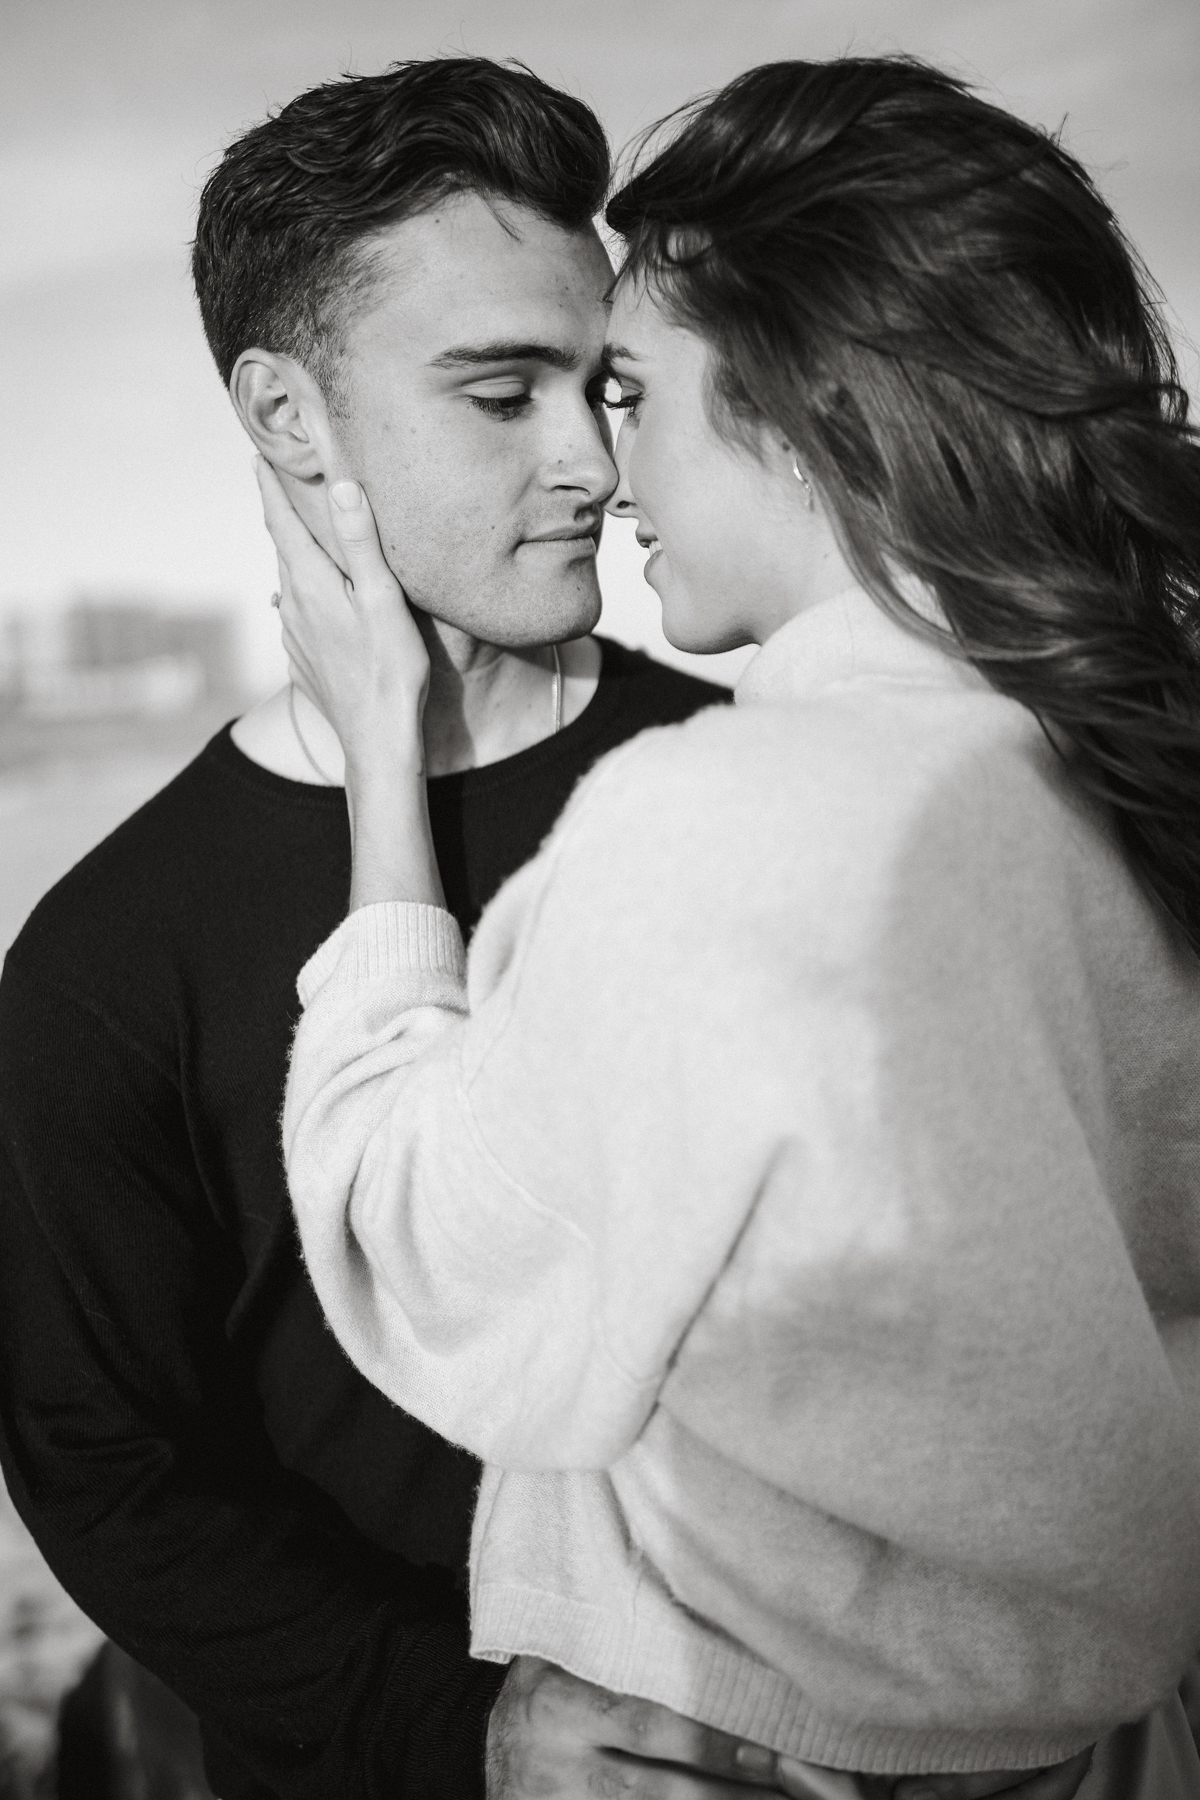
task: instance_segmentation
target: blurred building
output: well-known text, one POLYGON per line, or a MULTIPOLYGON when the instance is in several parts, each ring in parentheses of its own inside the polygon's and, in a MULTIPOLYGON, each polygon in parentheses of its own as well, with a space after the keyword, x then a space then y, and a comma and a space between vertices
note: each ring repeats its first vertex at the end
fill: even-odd
POLYGON ((63 611, 51 613, 17 612, 5 618, 0 636, 0 705, 6 713, 45 721, 163 717, 187 713, 207 701, 236 696, 242 691, 237 623, 230 612, 214 608, 180 613, 135 600, 82 599, 63 611))

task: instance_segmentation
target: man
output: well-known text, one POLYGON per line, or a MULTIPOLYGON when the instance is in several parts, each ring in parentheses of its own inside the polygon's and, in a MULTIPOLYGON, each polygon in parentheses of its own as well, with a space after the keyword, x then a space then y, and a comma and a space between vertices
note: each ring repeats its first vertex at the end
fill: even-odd
MULTIPOLYGON (((108 1633, 200 1715, 209 1779, 222 1800, 463 1800, 488 1794, 580 1796, 616 1779, 625 1791, 714 1799, 734 1777, 768 1779, 733 1746, 657 1708, 631 1705, 527 1659, 507 1671, 469 1660, 463 1572, 477 1467, 390 1405, 358 1378, 326 1329, 298 1259, 276 1136, 299 968, 347 906, 349 841, 337 742, 317 712, 286 689, 217 737, 182 775, 80 864, 38 907, 8 956, 0 991, 0 1314, 4 1474, 15 1502, 66 1588, 108 1633)), ((423 617, 433 665, 427 722, 430 810, 449 903, 468 930, 500 882, 536 850, 581 774, 605 751, 649 724, 680 720, 721 693, 587 635, 600 613, 594 561, 602 506, 616 479, 599 419, 607 262, 591 226, 609 174, 604 134, 586 107, 518 70, 453 58, 316 88, 235 143, 205 188, 193 265, 208 339, 245 428, 327 547, 329 487, 350 473, 367 486, 392 564, 423 617)))

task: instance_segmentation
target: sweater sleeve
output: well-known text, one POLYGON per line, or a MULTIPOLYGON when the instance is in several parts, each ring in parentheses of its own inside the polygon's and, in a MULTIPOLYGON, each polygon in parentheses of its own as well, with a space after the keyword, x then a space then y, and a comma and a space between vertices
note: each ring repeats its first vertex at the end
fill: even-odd
POLYGON ((223 1318, 243 1272, 228 1233, 219 1226, 194 1166, 181 1096, 170 1075, 105 1019, 9 957, 0 989, 0 1197, 4 1250, 0 1263, 0 1435, 4 1472, 14 1502, 62 1584, 107 1633, 184 1697, 235 1763, 283 1800, 482 1797, 483 1732, 503 1672, 469 1661, 465 1605, 447 1575, 411 1566, 370 1546, 317 1488, 281 1467, 265 1434, 251 1376, 226 1341, 223 1318))
POLYGON ((679 1203, 692 1178, 687 1123, 661 1085, 691 1024, 664 996, 678 974, 681 945, 660 932, 607 850, 644 749, 619 750, 583 785, 545 851, 508 883, 486 913, 472 948, 469 986, 454 920, 430 907, 385 903, 353 913, 303 970, 298 988, 306 1009, 295 1039, 284 1118, 285 1158, 308 1269, 334 1331, 364 1375, 442 1435, 503 1466, 605 1467, 637 1437, 670 1357, 740 1227, 751 1198, 744 1181, 708 1181, 685 1234, 679 1231, 679 1203), (625 908, 606 937, 593 927, 611 906, 625 908))

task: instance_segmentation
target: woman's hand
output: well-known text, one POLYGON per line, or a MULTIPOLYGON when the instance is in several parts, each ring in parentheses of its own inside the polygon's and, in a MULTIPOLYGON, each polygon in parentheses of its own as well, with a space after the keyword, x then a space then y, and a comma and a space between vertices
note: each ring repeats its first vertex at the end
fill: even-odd
POLYGON ((384 559, 368 499, 358 482, 337 482, 331 489, 330 520, 347 575, 322 549, 293 508, 275 472, 261 457, 255 464, 267 524, 279 556, 283 637, 292 680, 331 722, 342 743, 346 765, 346 794, 353 850, 350 910, 379 902, 398 901, 445 905, 431 834, 424 777, 423 714, 429 678, 429 655, 398 583, 384 559))
POLYGON ((391 770, 423 765, 421 724, 429 677, 428 653, 400 586, 384 558, 369 501, 359 482, 342 480, 330 488, 329 517, 346 575, 315 539, 293 507, 274 469, 261 457, 254 461, 267 525, 279 558, 283 641, 293 682, 320 710, 339 734, 349 771, 391 770))

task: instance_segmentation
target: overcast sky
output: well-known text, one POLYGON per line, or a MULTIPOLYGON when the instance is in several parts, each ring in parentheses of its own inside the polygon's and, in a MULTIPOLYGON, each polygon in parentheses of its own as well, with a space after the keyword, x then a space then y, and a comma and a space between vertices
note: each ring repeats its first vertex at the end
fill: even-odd
MULTIPOLYGON (((185 270, 196 201, 205 174, 230 138, 301 89, 345 70, 373 72, 394 59, 452 50, 516 56, 595 105, 617 143, 664 111, 759 60, 902 48, 968 75, 1025 117, 1056 128, 1096 175, 1162 287, 1194 392, 1200 336, 1200 0, 628 0, 325 0, 6 0, 0 99, 0 328, 4 373, 0 605, 55 605, 81 590, 224 602, 253 618, 260 660, 267 657, 271 623, 262 606, 275 581, 253 494, 246 447, 207 356, 185 270)), ((621 607, 653 605, 649 590, 633 590, 627 546, 608 551, 610 578, 621 607)))

